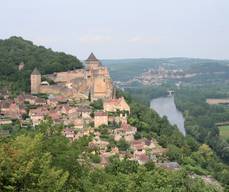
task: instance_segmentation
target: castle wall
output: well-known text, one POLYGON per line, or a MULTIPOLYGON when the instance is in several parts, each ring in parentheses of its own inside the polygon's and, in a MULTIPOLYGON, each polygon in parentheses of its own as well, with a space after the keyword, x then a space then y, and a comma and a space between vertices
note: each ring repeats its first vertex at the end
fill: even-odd
POLYGON ((87 61, 87 69, 81 69, 63 72, 54 73, 52 74, 46 75, 46 77, 52 80, 57 84, 53 85, 41 85, 41 76, 39 72, 35 70, 36 74, 31 74, 31 93, 41 93, 58 95, 73 96, 81 95, 82 96, 88 96, 90 91, 93 100, 102 99, 107 99, 112 98, 113 89, 113 85, 109 75, 108 68, 101 65, 100 61, 93 56, 91 59, 87 61))
POLYGON ((59 95, 61 94, 61 89, 51 85, 47 86, 40 86, 40 93, 48 94, 59 95))
POLYGON ((53 81, 56 82, 69 82, 74 79, 77 78, 85 78, 85 70, 83 69, 78 69, 80 70, 76 70, 64 72, 60 72, 52 74, 52 76, 50 76, 53 81))

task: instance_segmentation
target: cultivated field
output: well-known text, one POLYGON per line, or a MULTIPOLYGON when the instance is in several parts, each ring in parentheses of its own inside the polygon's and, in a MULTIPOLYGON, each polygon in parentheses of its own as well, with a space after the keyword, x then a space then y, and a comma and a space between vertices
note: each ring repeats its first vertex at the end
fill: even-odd
POLYGON ((219 128, 220 132, 220 136, 221 136, 226 139, 229 139, 229 125, 225 126, 220 126, 219 128))

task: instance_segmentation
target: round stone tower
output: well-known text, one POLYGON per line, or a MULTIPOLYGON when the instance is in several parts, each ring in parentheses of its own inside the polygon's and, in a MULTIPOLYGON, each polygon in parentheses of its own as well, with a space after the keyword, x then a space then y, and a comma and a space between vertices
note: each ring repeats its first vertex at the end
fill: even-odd
POLYGON ((38 94, 40 90, 41 79, 41 75, 37 68, 35 68, 31 74, 31 94, 38 94))

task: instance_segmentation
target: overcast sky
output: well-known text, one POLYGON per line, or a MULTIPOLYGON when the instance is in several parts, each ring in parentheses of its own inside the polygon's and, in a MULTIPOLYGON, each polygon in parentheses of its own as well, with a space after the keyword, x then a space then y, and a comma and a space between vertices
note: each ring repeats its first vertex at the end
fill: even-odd
POLYGON ((92 50, 98 58, 141 58, 145 57, 149 58, 170 57, 192 57, 229 59, 229 0, 39 0, 35 1, 31 0, 0 0, 0 39, 5 39, 16 35, 32 41, 36 44, 75 55, 81 59, 85 59, 92 50))

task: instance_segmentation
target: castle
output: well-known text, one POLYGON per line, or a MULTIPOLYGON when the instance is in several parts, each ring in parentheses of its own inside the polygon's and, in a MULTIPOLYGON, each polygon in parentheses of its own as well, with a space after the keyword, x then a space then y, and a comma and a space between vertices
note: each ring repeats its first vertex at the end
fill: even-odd
POLYGON ((59 72, 51 74, 45 75, 46 78, 52 80, 53 84, 50 84, 46 81, 42 81, 41 75, 39 71, 35 68, 31 74, 31 94, 37 94, 41 93, 53 95, 62 95, 73 98, 78 99, 88 99, 92 100, 103 99, 112 99, 114 91, 114 87, 108 71, 107 67, 102 66, 101 62, 95 57, 92 52, 86 61, 86 68, 63 72, 59 72))

